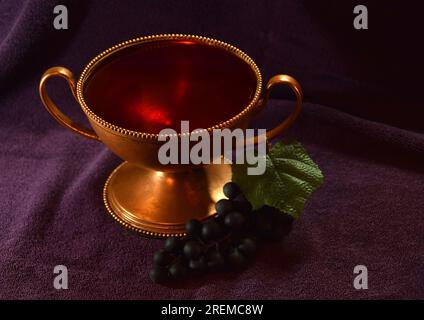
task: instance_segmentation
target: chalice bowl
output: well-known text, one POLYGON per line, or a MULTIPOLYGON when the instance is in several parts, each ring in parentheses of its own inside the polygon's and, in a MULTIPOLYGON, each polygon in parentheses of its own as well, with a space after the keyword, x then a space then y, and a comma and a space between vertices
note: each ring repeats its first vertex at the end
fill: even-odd
MULTIPOLYGON (((302 92, 297 80, 287 75, 277 75, 271 78, 262 94, 262 80, 260 72, 254 61, 242 51, 224 42, 200 36, 173 34, 147 36, 127 41, 112 47, 101 53, 89 62, 76 83, 71 71, 63 67, 52 67, 43 74, 39 86, 41 101, 52 116, 66 128, 85 137, 102 142, 115 154, 125 161, 109 175, 103 189, 103 198, 106 209, 120 224, 151 237, 182 236, 185 224, 190 219, 204 220, 214 214, 214 203, 223 196, 221 187, 231 179, 231 166, 225 163, 204 165, 182 164, 163 165, 158 159, 158 152, 164 142, 159 140, 159 133, 165 128, 180 129, 181 121, 189 121, 191 128, 203 128, 210 134, 216 129, 247 129, 252 118, 266 106, 271 88, 277 85, 288 85, 295 93, 297 101, 292 113, 277 126, 266 133, 266 138, 271 139, 284 132, 295 120, 301 111, 302 101, 302 92), (72 93, 88 119, 91 128, 86 128, 71 120, 59 110, 47 93, 46 82, 52 76, 59 76, 67 81, 72 93)), ((186 133, 177 133, 179 139, 186 133)))

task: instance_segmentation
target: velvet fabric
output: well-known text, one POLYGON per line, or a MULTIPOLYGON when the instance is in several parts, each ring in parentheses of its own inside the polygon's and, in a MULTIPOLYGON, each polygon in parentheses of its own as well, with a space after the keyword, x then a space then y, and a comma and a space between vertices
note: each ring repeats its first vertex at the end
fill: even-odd
MULTIPOLYGON (((16 0, 0 2, 0 223, 0 298, 7 299, 213 299, 424 298, 424 174, 424 124, 422 96, 422 57, 419 10, 407 3, 363 1, 369 12, 369 30, 354 30, 353 23, 355 1, 193 1, 146 0, 142 1, 81 1, 16 0), (58 125, 44 109, 38 96, 38 84, 42 73, 51 66, 60 65, 69 67, 77 77, 90 59, 108 47, 134 37, 162 33, 185 33, 209 36, 231 43, 249 54, 257 63, 266 82, 273 74, 286 73, 298 79, 305 92, 304 111, 287 136, 301 141, 325 174, 325 183, 309 200, 302 216, 285 242, 261 247, 260 253, 250 267, 241 273, 216 273, 167 286, 153 285, 148 276, 154 251, 163 245, 163 241, 146 239, 116 223, 103 207, 102 188, 107 176, 121 161, 101 144, 73 134, 58 125), (57 290, 53 288, 54 265, 67 265, 69 274, 69 290, 57 290), (55 30, 53 8, 59 4, 67 5, 69 15, 69 30, 55 30), (364 265, 368 267, 369 289, 357 291, 353 286, 355 265, 364 265)), ((283 89, 275 91, 269 106, 253 125, 270 128, 293 107, 293 97, 289 91, 283 89)), ((86 121, 62 79, 49 82, 49 90, 55 102, 74 120, 86 121)))

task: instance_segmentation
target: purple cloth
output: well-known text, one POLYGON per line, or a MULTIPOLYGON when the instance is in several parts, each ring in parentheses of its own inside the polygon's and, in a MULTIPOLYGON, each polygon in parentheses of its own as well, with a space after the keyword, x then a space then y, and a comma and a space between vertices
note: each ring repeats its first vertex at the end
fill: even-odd
MULTIPOLYGON (((357 31, 352 28, 354 1, 217 1, 85 1, 17 0, 0 2, 0 129, 2 139, 0 165, 0 298, 101 299, 230 298, 234 299, 269 298, 424 298, 424 177, 423 172, 424 150, 421 58, 424 52, 416 45, 421 39, 418 11, 406 5, 360 1, 369 8, 369 30, 357 31), (253 57, 263 72, 264 80, 277 73, 287 73, 297 78, 304 88, 306 101, 302 115, 288 135, 302 142, 325 174, 325 183, 311 198, 288 240, 281 244, 263 246, 256 260, 246 271, 236 274, 217 273, 167 287, 153 284, 148 278, 153 252, 162 245, 162 241, 145 239, 117 224, 104 209, 101 193, 106 177, 121 161, 101 144, 73 134, 58 125, 42 107, 37 91, 40 76, 49 66, 62 65, 71 69, 77 76, 92 57, 114 44, 134 37, 159 33, 188 33, 210 36, 234 44, 253 57), (66 4, 69 10, 70 30, 53 29, 53 9, 56 4, 66 4), (69 268, 69 289, 60 291, 53 289, 53 267, 61 263, 69 268), (360 264, 367 265, 369 273, 369 290, 358 291, 353 288, 353 267, 360 264)), ((268 108, 254 125, 269 128, 293 106, 287 91, 277 91, 268 108)), ((83 116, 62 80, 52 80, 49 89, 58 105, 74 119, 81 120, 83 116)))

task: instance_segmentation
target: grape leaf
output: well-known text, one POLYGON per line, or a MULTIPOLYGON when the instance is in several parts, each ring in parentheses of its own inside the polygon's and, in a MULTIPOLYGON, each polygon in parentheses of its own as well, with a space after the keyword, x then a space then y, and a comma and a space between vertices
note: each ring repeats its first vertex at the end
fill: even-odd
POLYGON ((318 166, 309 156, 303 147, 300 142, 277 142, 265 156, 266 160, 266 172, 262 175, 247 175, 248 164, 232 164, 232 180, 239 185, 246 198, 250 201, 255 210, 265 205, 275 207, 284 212, 298 219, 308 198, 323 182, 323 175, 318 166))

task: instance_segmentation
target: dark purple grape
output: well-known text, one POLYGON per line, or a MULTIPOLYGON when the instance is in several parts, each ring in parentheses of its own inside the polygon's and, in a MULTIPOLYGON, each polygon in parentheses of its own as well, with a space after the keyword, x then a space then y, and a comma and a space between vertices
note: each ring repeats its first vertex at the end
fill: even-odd
POLYGON ((254 213, 256 217, 256 225, 255 229, 254 229, 257 236, 264 239, 272 239, 272 233, 274 229, 275 219, 275 214, 274 209, 268 206, 264 206, 259 209, 255 211, 254 212, 254 213))
POLYGON ((150 270, 149 275, 151 280, 155 283, 163 283, 169 280, 169 276, 168 271, 167 269, 159 266, 155 266, 154 268, 150 270))
POLYGON ((170 266, 169 271, 170 276, 174 279, 178 279, 185 278, 188 274, 188 268, 181 262, 176 262, 170 266))
POLYGON ((169 264, 172 260, 172 257, 169 252, 166 251, 162 249, 160 250, 158 250, 154 255, 153 260, 155 265, 160 266, 165 266, 169 264))
POLYGON ((279 213, 276 220, 277 220, 279 224, 290 227, 288 229, 289 231, 294 221, 294 218, 290 215, 286 214, 282 212, 279 212, 279 213))
POLYGON ((285 230, 284 232, 285 227, 281 225, 274 225, 272 230, 267 238, 274 240, 281 240, 285 235, 285 230))
POLYGON ((214 220, 221 226, 225 225, 224 224, 224 220, 226 216, 226 214, 222 215, 217 215, 216 213, 216 217, 215 215, 214 220))
POLYGON ((289 234, 291 230, 293 221, 293 217, 290 216, 280 211, 276 208, 268 206, 264 206, 256 212, 259 219, 258 226, 259 235, 265 239, 269 239, 278 240, 289 234))
POLYGON ((279 240, 288 235, 291 231, 293 223, 293 218, 286 218, 290 216, 283 213, 279 213, 279 218, 278 216, 275 220, 274 228, 272 232, 272 238, 275 240, 279 240))
POLYGON ((252 212, 252 206, 234 183, 227 183, 224 187, 224 193, 229 199, 222 199, 215 204, 218 214, 216 218, 212 218, 203 223, 194 219, 187 222, 186 227, 187 236, 180 238, 168 238, 165 243, 165 250, 160 250, 155 253, 154 258, 155 267, 149 273, 150 278, 157 283, 162 283, 172 279, 180 279, 186 277, 190 272, 200 274, 208 269, 221 270, 227 265, 234 270, 239 270, 246 266, 257 250, 256 239, 280 239, 288 234, 291 230, 294 220, 292 216, 286 214, 271 206, 265 206, 252 212), (217 245, 210 246, 217 240, 217 245), (238 241, 240 236, 245 237, 238 241), (224 237, 226 235, 231 237, 224 237))
POLYGON ((216 202, 215 207, 217 214, 221 216, 233 210, 233 202, 227 199, 220 199, 220 200, 216 202))
POLYGON ((196 258, 202 253, 203 249, 201 245, 196 241, 192 240, 189 240, 184 246, 184 247, 183 251, 186 258, 191 259, 196 258))
POLYGON ((248 200, 247 200, 243 194, 240 194, 233 199, 233 203, 234 209, 244 214, 249 213, 252 211, 252 206, 248 200))
POLYGON ((224 221, 225 226, 231 229, 240 229, 243 225, 245 221, 245 220, 242 214, 238 212, 231 212, 225 216, 224 221))
POLYGON ((272 220, 276 218, 279 215, 280 211, 274 207, 268 206, 266 205, 264 206, 258 210, 260 214, 264 217, 267 217, 267 219, 271 219, 272 220))
POLYGON ((265 219, 263 219, 263 218, 259 220, 258 229, 257 228, 258 233, 257 233, 261 238, 266 239, 271 239, 274 228, 272 221, 265 219))
POLYGON ((244 214, 243 215, 246 221, 246 227, 250 229, 248 230, 252 230, 252 234, 254 234, 253 230, 257 229, 258 222, 259 220, 259 216, 257 213, 257 211, 251 211, 250 213, 244 214))
POLYGON ((180 239, 176 237, 169 237, 165 242, 164 249, 169 252, 172 253, 177 253, 181 250, 183 245, 183 241, 180 239))
POLYGON ((228 262, 231 268, 232 267, 234 269, 240 269, 246 266, 247 260, 241 252, 238 249, 234 249, 230 251, 227 257, 228 262))
POLYGON ((213 269, 222 269, 225 264, 225 260, 223 256, 220 252, 216 250, 213 250, 209 252, 207 256, 207 264, 208 268, 213 269))
POLYGON ((205 222, 202 227, 202 238, 208 241, 216 239, 221 235, 221 228, 219 224, 215 221, 211 219, 205 222))
POLYGON ((283 228, 283 236, 287 236, 291 231, 293 226, 293 223, 294 219, 292 218, 293 219, 289 222, 284 222, 286 223, 282 224, 283 228))
POLYGON ((186 233, 191 236, 195 236, 196 237, 200 235, 201 230, 202 226, 201 222, 195 219, 191 219, 186 223, 185 228, 186 233))
POLYGON ((191 259, 189 263, 190 270, 191 269, 197 271, 204 271, 202 270, 206 269, 206 262, 204 256, 201 256, 196 259, 191 259))
POLYGON ((241 191, 237 184, 236 184, 233 182, 229 182, 225 184, 223 188, 223 192, 226 197, 230 199, 234 199, 235 197, 241 193, 241 191))
POLYGON ((249 258, 253 257, 256 251, 257 247, 256 243, 253 239, 247 238, 246 238, 241 241, 241 242, 237 247, 240 252, 242 252, 245 257, 249 258))

